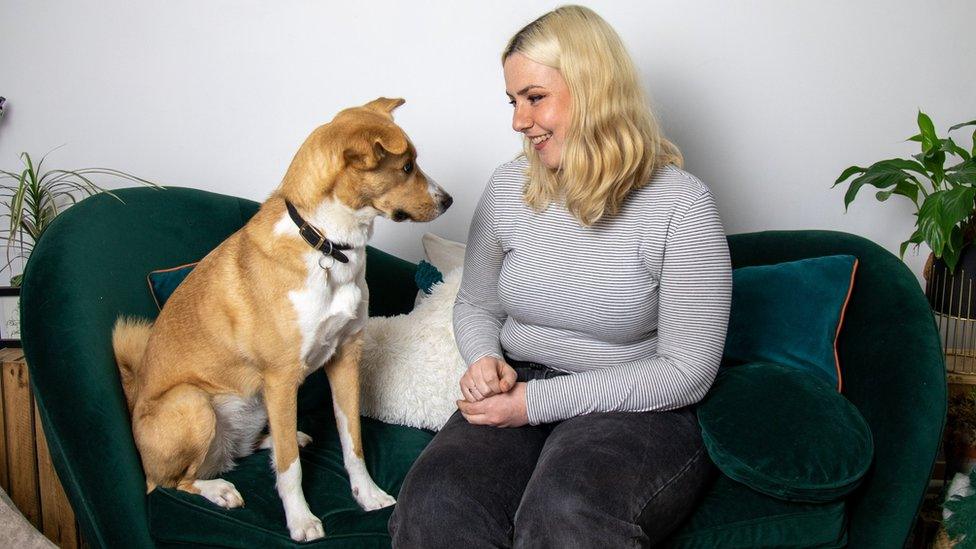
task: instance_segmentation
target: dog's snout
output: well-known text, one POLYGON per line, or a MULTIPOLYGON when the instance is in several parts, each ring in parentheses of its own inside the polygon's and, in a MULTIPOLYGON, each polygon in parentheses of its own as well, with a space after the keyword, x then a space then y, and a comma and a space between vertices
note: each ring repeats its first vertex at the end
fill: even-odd
POLYGON ((453 203, 453 199, 450 195, 446 194, 440 199, 440 207, 442 211, 446 211, 453 203))

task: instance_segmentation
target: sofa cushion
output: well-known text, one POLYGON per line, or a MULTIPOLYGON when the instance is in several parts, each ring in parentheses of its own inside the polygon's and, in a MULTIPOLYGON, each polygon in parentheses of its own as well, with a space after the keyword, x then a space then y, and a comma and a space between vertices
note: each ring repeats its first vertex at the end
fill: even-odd
POLYGON ((711 458, 724 474, 764 494, 785 500, 819 502, 836 500, 851 492, 859 483, 871 464, 873 447, 871 431, 856 407, 821 379, 784 366, 771 363, 752 363, 727 369, 720 373, 710 391, 697 409, 704 442, 711 458))
POLYGON ((147 276, 150 292, 159 310, 161 310, 165 303, 176 288, 196 266, 198 262, 194 262, 185 265, 152 271, 147 276))
MULTIPOLYGON (((186 544, 228 547, 390 547, 387 525, 393 506, 366 513, 353 499, 333 415, 329 407, 324 406, 299 416, 299 429, 313 437, 313 442, 301 450, 304 493, 312 511, 322 520, 326 537, 311 543, 297 544, 290 539, 282 504, 275 487, 275 478, 266 449, 239 461, 235 469, 221 476, 235 485, 244 499, 244 507, 229 510, 220 508, 199 496, 167 488, 158 488, 148 496, 150 529, 154 539, 164 544, 186 544)), ((387 424, 363 417, 362 426, 364 454, 367 467, 376 484, 395 498, 410 466, 433 436, 421 430, 387 424)))
POLYGON ((768 265, 737 268, 733 272, 733 291, 728 331, 724 352, 725 359, 742 362, 769 361, 809 371, 835 386, 839 392, 842 388, 841 370, 836 347, 858 262, 852 255, 834 255, 768 265))
POLYGON ((721 548, 824 548, 845 547, 848 540, 846 530, 846 505, 843 500, 825 503, 788 502, 761 494, 723 475, 719 475, 693 512, 663 544, 667 549, 721 548))

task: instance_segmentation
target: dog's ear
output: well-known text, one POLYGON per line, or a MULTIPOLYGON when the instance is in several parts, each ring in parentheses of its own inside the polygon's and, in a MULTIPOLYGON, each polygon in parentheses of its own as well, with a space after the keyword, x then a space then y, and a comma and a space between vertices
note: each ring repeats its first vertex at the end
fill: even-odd
POLYGON ((392 98, 380 97, 362 106, 364 107, 378 113, 390 117, 392 120, 392 111, 406 102, 401 98, 392 98))
POLYGON ((375 169, 381 160, 389 154, 400 155, 407 151, 408 145, 405 135, 395 127, 381 126, 383 127, 370 127, 351 143, 344 152, 344 157, 348 163, 360 169, 369 170, 375 169))

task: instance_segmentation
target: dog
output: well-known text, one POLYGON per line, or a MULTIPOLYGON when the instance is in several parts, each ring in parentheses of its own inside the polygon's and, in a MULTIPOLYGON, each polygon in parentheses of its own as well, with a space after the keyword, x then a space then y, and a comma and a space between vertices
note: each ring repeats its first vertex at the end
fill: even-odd
POLYGON ((216 476, 231 469, 235 459, 251 454, 256 448, 270 448, 290 536, 294 541, 311 541, 325 536, 321 521, 310 511, 302 490, 299 448, 311 440, 297 429, 297 390, 307 376, 323 366, 332 390, 335 416, 353 496, 365 511, 393 505, 396 501, 375 484, 365 466, 361 439, 359 362, 368 307, 368 290, 365 280, 365 247, 377 216, 422 222, 437 218, 451 205, 453 198, 416 166, 416 150, 406 134, 394 123, 392 113, 405 100, 382 98, 339 112, 332 121, 315 129, 298 150, 282 181, 251 220, 203 258, 167 301, 155 322, 119 317, 112 331, 113 347, 132 421, 133 434, 146 475, 147 493, 161 485, 200 495, 225 509, 243 506, 243 498, 231 483, 216 476), (271 432, 262 438, 266 425, 271 432))

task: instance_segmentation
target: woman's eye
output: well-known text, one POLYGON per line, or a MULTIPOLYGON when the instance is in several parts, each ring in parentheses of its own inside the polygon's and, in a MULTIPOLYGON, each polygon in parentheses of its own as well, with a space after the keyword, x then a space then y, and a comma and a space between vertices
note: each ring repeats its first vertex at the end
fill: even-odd
POLYGON ((528 96, 529 101, 533 104, 537 102, 543 98, 545 96, 538 95, 528 96))
POLYGON ((403 171, 408 174, 412 172, 413 168, 413 163, 409 162, 402 167, 403 171))
POLYGON ((508 100, 508 104, 514 107, 516 104, 515 100, 513 99, 509 101, 508 100))

